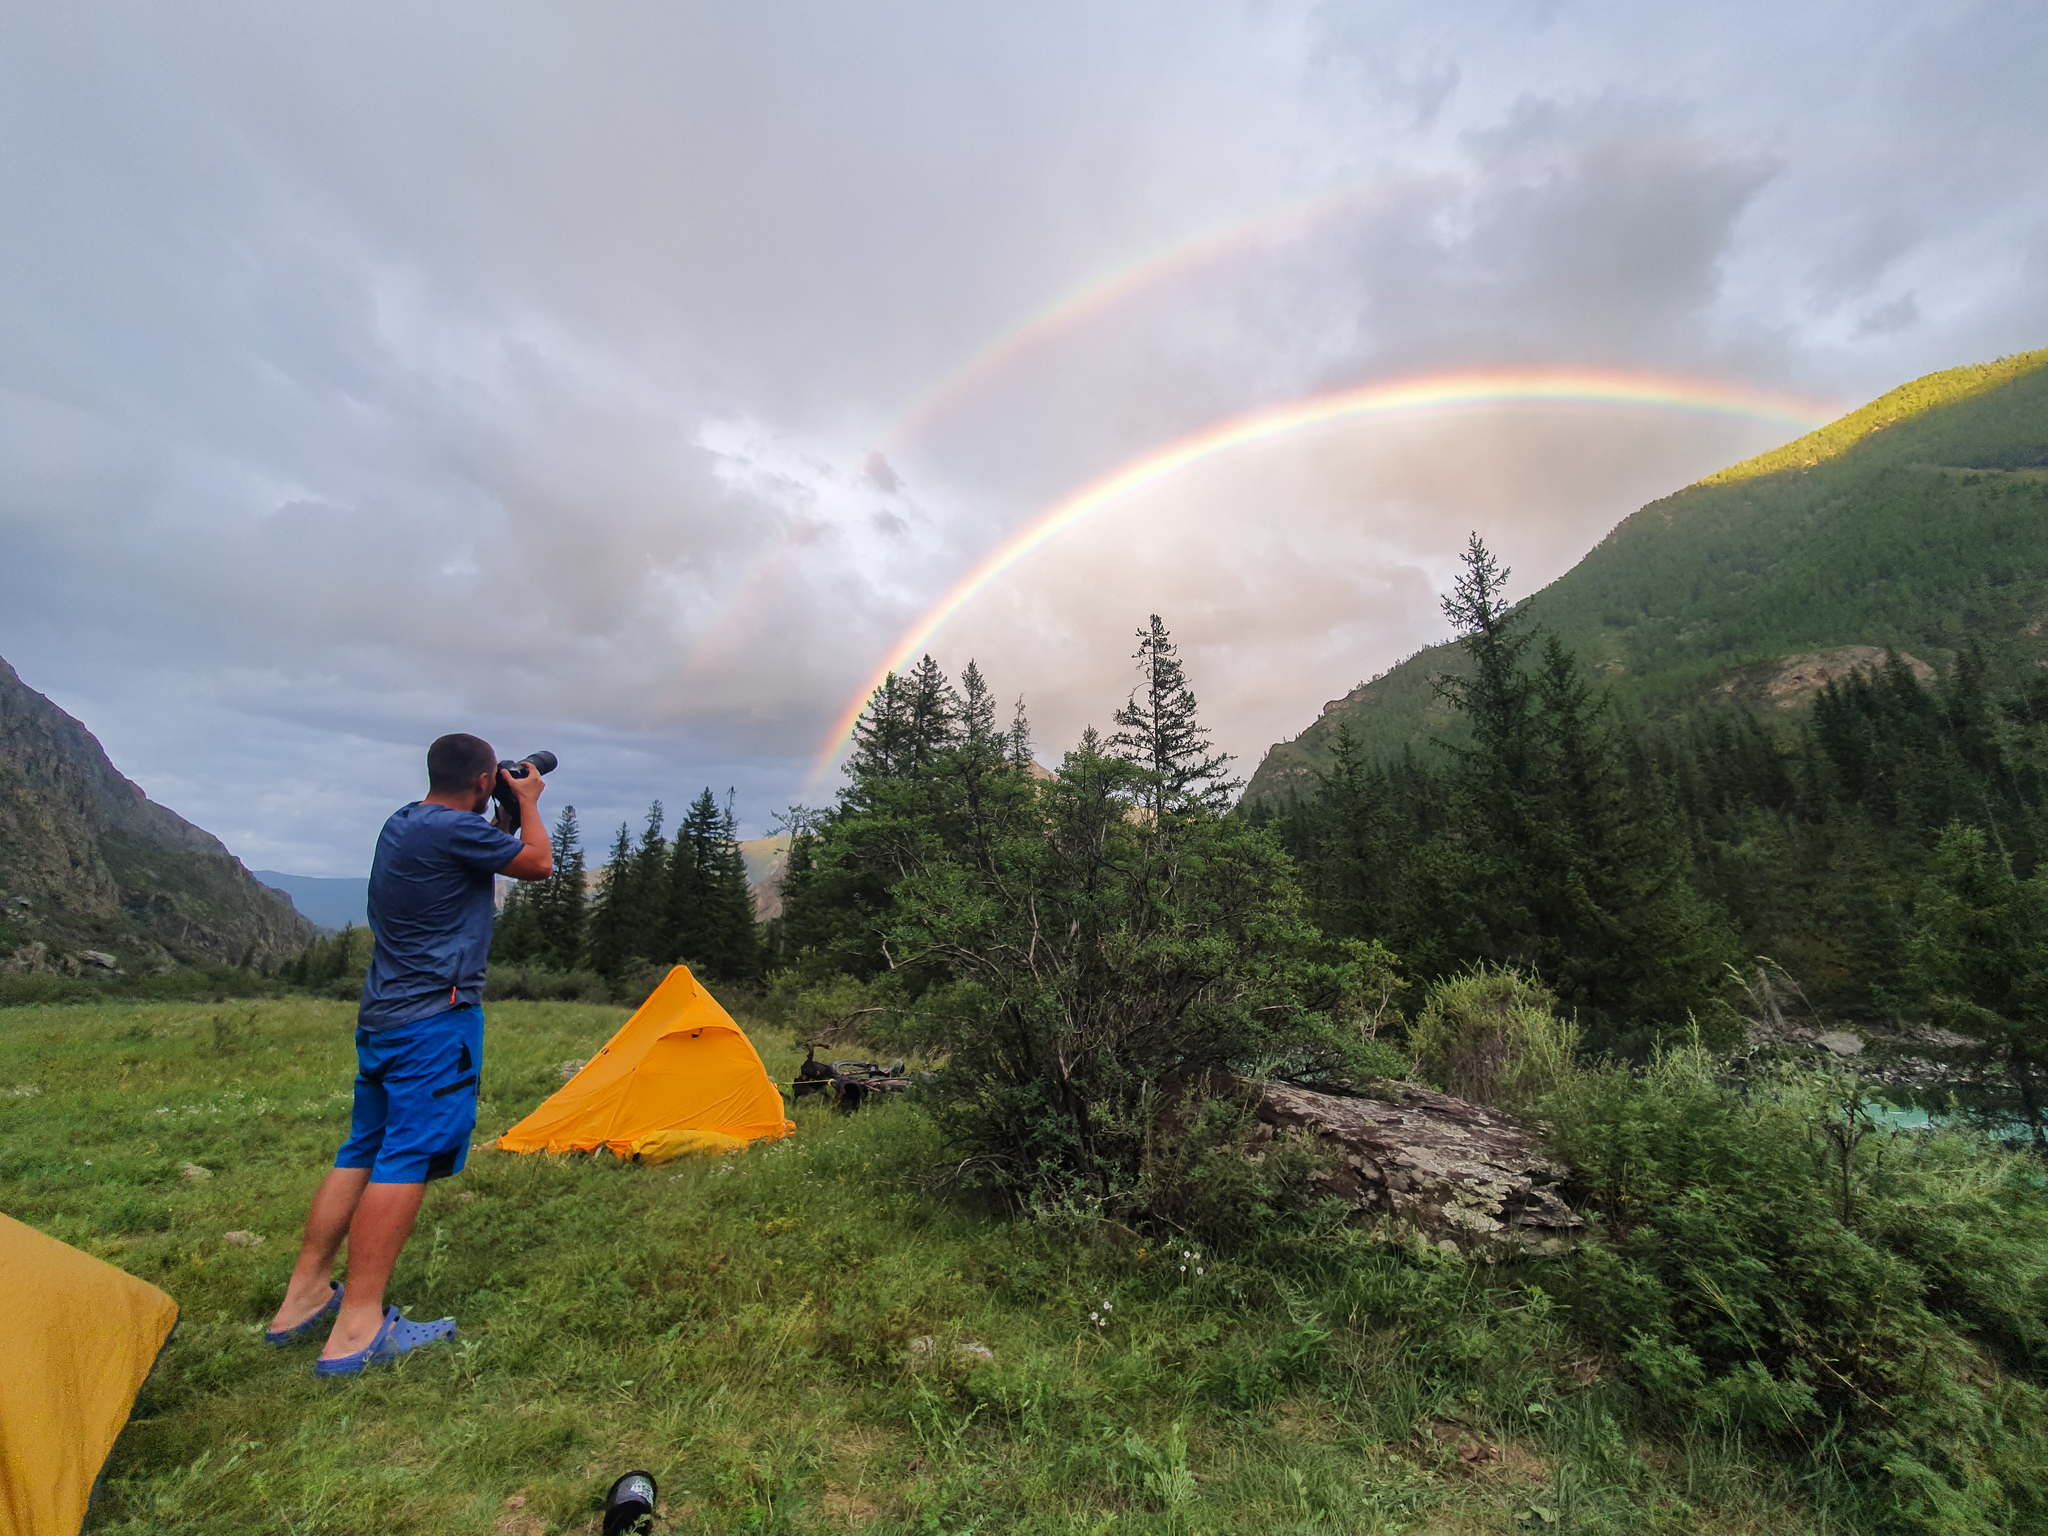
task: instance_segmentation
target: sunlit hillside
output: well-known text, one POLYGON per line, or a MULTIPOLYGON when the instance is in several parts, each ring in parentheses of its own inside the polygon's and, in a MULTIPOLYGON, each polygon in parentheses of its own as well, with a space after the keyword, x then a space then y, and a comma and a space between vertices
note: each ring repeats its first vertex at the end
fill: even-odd
MULTIPOLYGON (((1587 659, 1621 696, 1656 711, 1717 692, 1789 708, 1867 654, 1846 648, 1897 648, 1938 669, 1970 642, 1999 642, 2008 667, 2048 656, 2048 360, 2042 350, 1921 378, 1796 441, 1651 503, 1628 518, 1569 572, 1529 598, 1529 613, 1587 659)), ((1299 737, 1271 748, 1246 791, 1249 801, 1276 799, 1308 786, 1345 725, 1375 754, 1395 754, 1452 724, 1430 680, 1458 663, 1448 643, 1423 651, 1333 703, 1299 737)))

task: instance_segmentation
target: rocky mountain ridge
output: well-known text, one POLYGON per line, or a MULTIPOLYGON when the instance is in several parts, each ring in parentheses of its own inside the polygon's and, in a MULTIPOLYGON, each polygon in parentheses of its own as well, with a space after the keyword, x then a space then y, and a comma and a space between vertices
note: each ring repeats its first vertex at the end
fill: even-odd
POLYGON ((313 936, 313 929, 284 896, 261 885, 216 838, 163 807, 117 770, 87 727, 21 681, 12 666, 0 658, 0 937, 0 964, 16 971, 106 969, 148 970, 183 964, 271 965, 296 955, 313 936))

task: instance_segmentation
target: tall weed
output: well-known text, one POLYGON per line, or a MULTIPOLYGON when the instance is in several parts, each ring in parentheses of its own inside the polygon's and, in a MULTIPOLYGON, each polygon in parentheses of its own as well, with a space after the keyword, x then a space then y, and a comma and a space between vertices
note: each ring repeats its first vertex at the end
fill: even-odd
POLYGON ((1490 968, 1483 964, 1432 984, 1408 1037, 1420 1077, 1454 1096, 1494 1107, 1520 1110, 1571 1080, 1579 1037, 1575 1026, 1555 1015, 1556 996, 1537 979, 1511 968, 1490 968))

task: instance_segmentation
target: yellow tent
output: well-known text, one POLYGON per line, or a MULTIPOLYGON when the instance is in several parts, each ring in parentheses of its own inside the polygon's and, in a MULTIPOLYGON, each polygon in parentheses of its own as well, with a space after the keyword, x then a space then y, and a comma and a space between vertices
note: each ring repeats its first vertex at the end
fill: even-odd
POLYGON ((571 1080, 495 1143, 506 1151, 593 1151, 603 1145, 619 1156, 659 1163, 685 1152, 733 1150, 755 1140, 778 1138, 795 1130, 754 1046, 715 999, 697 984, 686 967, 677 966, 604 1047, 571 1080))
POLYGON ((0 1217, 0 1436, 0 1534, 14 1536, 75 1536, 83 1524, 91 1490, 179 1313, 177 1304, 158 1288, 4 1215, 0 1217))

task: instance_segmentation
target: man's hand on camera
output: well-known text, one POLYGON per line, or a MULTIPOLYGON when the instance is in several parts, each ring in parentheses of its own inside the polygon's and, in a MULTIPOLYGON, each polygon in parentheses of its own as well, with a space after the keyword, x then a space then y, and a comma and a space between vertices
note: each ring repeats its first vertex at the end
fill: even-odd
POLYGON ((523 808, 532 806, 541 794, 544 782, 538 770, 528 763, 526 774, 521 777, 513 777, 509 771, 500 768, 499 773, 504 785, 520 802, 523 808))
POLYGON ((543 780, 537 768, 527 763, 524 777, 515 777, 501 768, 500 774, 505 786, 517 799, 521 817, 518 834, 525 847, 500 871, 503 875, 522 880, 546 879, 552 872, 552 850, 547 832, 537 812, 536 804, 543 787, 543 780))

